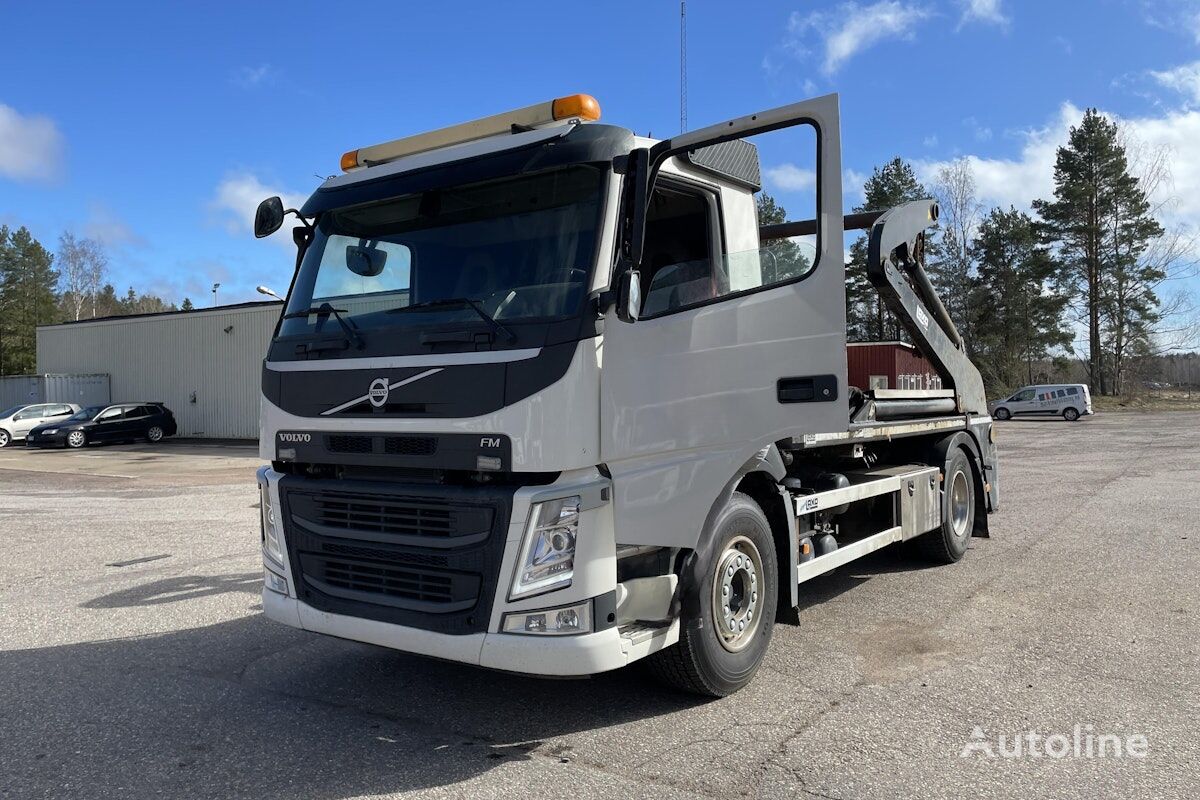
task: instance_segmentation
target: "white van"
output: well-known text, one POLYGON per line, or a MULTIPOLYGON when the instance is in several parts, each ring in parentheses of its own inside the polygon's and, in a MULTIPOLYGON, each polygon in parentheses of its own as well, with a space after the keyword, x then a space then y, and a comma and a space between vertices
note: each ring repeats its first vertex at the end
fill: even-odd
POLYGON ((1018 415, 1041 415, 1060 416, 1069 421, 1076 421, 1080 416, 1094 414, 1088 386, 1081 384, 1047 384, 1023 387, 1007 398, 991 402, 989 406, 992 416, 998 420, 1006 420, 1018 415))

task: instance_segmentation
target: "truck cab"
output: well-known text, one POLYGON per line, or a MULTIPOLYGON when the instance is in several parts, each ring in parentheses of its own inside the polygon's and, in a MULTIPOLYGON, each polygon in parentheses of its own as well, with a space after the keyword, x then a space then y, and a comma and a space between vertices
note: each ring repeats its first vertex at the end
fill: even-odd
MULTIPOLYGON (((897 217, 907 239, 873 219, 881 284, 946 374, 948 390, 901 397, 872 396, 846 386, 845 287, 837 97, 833 95, 742 118, 659 143, 599 121, 599 105, 590 96, 578 95, 344 154, 344 174, 326 180, 298 210, 296 274, 263 366, 260 485, 266 616, 297 628, 499 669, 543 675, 588 675, 651 656, 667 679, 704 694, 729 694, 749 680, 762 657, 777 614, 795 606, 803 580, 887 543, 932 535, 944 560, 959 558, 998 500, 994 451, 979 378, 939 324, 905 311, 922 305, 917 281, 893 285, 934 210, 897 217), (811 126, 818 156, 816 217, 785 231, 759 230, 754 194, 761 184, 757 152, 746 136, 793 125, 811 126)), ((266 235, 281 227, 285 211, 276 197, 260 206, 255 233, 266 235)))

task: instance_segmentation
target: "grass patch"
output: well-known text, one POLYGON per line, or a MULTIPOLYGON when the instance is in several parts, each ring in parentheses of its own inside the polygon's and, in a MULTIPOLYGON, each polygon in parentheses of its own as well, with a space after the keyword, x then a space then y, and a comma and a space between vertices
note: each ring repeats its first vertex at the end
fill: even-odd
POLYGON ((1093 407, 1096 412, 1147 411, 1200 411, 1200 390, 1174 389, 1164 389, 1160 390, 1148 390, 1125 396, 1093 396, 1093 407))

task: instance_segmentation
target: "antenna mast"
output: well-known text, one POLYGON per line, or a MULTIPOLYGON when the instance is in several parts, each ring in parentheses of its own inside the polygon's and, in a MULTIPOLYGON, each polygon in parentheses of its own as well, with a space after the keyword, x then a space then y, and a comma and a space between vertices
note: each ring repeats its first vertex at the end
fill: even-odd
POLYGON ((680 5, 680 132, 684 133, 687 129, 687 88, 686 45, 686 0, 681 0, 680 5))

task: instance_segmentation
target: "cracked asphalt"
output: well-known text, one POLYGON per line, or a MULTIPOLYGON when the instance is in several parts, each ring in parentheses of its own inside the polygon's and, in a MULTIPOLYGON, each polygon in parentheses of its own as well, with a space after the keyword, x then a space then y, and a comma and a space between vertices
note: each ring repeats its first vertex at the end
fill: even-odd
POLYGON ((975 539, 963 563, 934 569, 895 547, 805 585, 798 626, 780 625, 754 684, 731 698, 707 702, 663 690, 634 668, 586 680, 551 681, 494 673, 294 631, 261 618, 254 448, 173 443, 42 453, 0 450, 0 798, 137 798, 572 797, 1055 797, 1195 797, 1200 781, 1200 753, 1195 726, 1200 710, 1200 413, 1101 415, 1072 425, 1057 420, 1000 424, 1003 510, 991 518, 992 539, 975 539), (1071 735, 1077 725, 1084 735, 1145 736, 1145 757, 1002 756, 1002 737, 1071 735))

